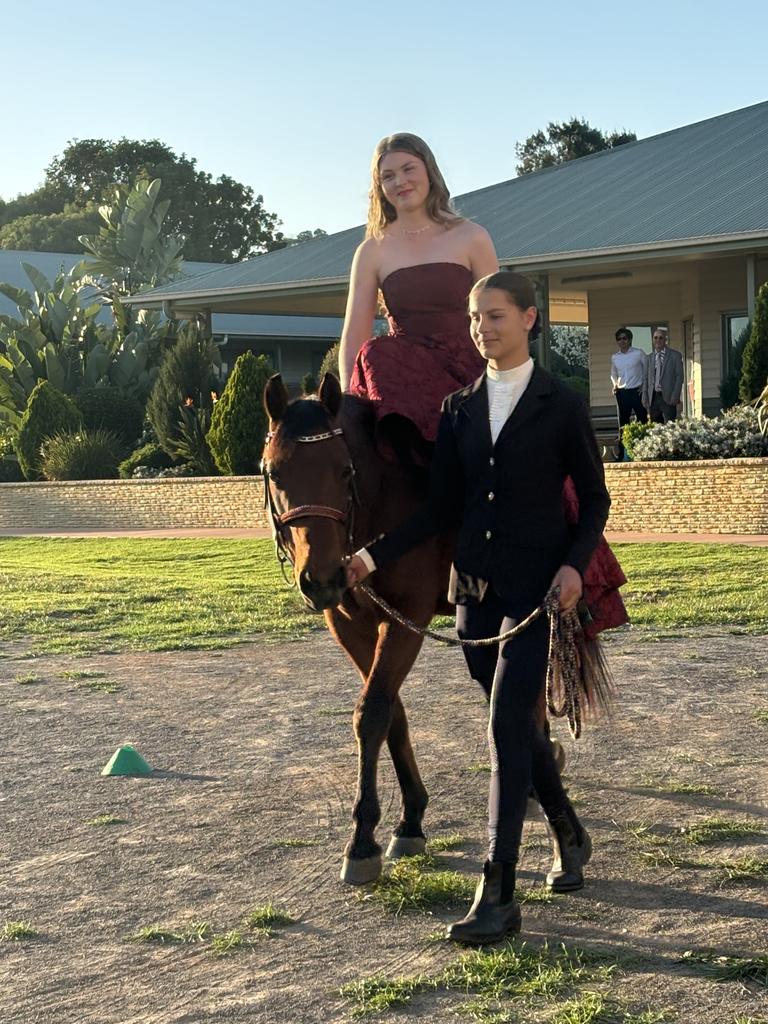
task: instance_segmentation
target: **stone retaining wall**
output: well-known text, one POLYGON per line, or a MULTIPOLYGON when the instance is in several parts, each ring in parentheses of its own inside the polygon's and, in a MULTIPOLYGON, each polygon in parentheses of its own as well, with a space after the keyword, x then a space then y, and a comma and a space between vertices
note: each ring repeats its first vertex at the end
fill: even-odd
POLYGON ((184 528, 251 528, 267 526, 262 477, 181 478, 0 484, 0 530, 31 529, 58 531, 184 528))
POLYGON ((612 501, 608 530, 676 533, 768 534, 768 459, 762 458, 681 462, 645 462, 605 464, 606 478, 612 501))
MULTIPOLYGON (((250 528, 267 526, 261 477, 225 477, 41 483, 0 484, 0 530, 29 529, 59 531, 183 528, 250 528)), ((606 464, 605 471, 612 502, 609 530, 673 533, 768 534, 768 459, 738 459, 680 463, 672 462, 606 464)))

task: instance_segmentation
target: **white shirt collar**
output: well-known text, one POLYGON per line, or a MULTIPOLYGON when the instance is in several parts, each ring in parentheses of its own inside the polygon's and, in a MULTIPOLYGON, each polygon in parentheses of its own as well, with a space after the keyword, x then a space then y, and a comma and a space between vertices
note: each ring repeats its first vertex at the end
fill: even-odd
POLYGON ((488 365, 486 372, 489 380, 500 383, 514 385, 526 380, 530 377, 534 366, 532 358, 529 359, 521 365, 508 370, 497 370, 488 365))

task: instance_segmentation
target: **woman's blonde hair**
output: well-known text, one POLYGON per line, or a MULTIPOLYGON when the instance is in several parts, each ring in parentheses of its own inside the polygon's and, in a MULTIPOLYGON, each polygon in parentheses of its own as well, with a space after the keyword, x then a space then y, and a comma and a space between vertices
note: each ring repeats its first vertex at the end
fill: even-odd
POLYGON ((408 133, 396 133, 381 139, 374 152, 371 167, 371 180, 366 237, 381 238, 387 225, 398 219, 396 210, 383 194, 380 175, 380 162, 385 155, 394 152, 405 152, 417 157, 425 164, 430 185, 430 190, 427 202, 427 212, 430 218, 437 223, 450 226, 462 220, 453 209, 449 191, 432 152, 428 145, 418 136, 408 133))

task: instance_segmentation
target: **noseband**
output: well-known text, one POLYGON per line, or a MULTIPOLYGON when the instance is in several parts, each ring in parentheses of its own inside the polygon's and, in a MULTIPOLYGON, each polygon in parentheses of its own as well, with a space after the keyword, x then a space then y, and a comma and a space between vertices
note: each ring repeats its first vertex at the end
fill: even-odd
MULTIPOLYGON (((351 554, 353 547, 354 523, 354 510, 359 501, 355 481, 355 469, 350 455, 349 462, 350 476, 346 511, 324 505, 306 504, 282 512, 278 511, 271 489, 269 466, 265 456, 261 466, 264 481, 265 505, 270 517, 276 546, 276 554, 284 578, 291 587, 296 585, 295 576, 286 572, 286 565, 294 568, 293 554, 289 545, 289 531, 285 529, 299 520, 313 518, 323 518, 332 520, 346 526, 347 542, 347 555, 351 554)), ((343 428, 337 427, 321 433, 301 436, 290 439, 296 443, 307 444, 325 441, 343 436, 343 428)), ((266 445, 267 447, 275 434, 267 433, 266 445)))

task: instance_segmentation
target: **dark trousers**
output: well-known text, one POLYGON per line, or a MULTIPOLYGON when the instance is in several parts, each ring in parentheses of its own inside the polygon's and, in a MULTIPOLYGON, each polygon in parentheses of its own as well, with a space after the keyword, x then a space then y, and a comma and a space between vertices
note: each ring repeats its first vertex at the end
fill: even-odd
POLYGON ((651 402, 650 417, 654 423, 664 423, 676 420, 677 416, 677 405, 671 405, 665 401, 661 392, 654 391, 651 402))
POLYGON ((642 402, 642 390, 638 388, 618 388, 615 392, 617 406, 619 426, 619 460, 622 461, 624 457, 624 447, 622 442, 621 433, 623 426, 630 422, 632 412, 634 412, 639 422, 643 423, 647 422, 648 414, 642 402))
MULTIPOLYGON (((517 863, 528 796, 532 786, 548 818, 563 813, 567 801, 544 723, 536 721, 536 708, 545 680, 548 651, 548 619, 542 615, 521 634, 500 645, 463 649, 471 675, 482 687, 490 701, 490 715, 488 733, 491 767, 488 813, 489 860, 517 863)), ((532 610, 534 604, 502 600, 490 587, 479 605, 458 606, 456 624, 459 637, 473 639, 495 636, 509 629, 532 610)))

